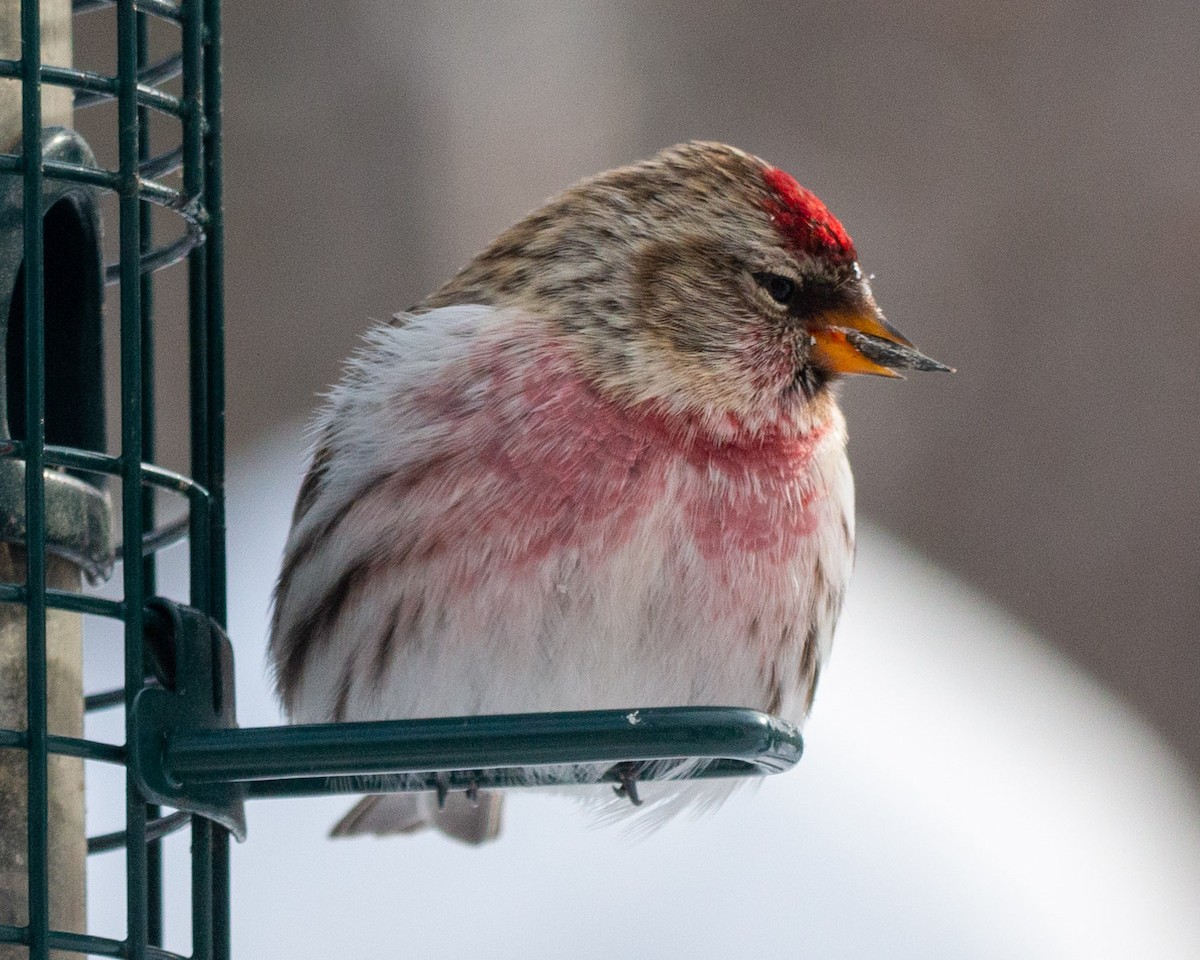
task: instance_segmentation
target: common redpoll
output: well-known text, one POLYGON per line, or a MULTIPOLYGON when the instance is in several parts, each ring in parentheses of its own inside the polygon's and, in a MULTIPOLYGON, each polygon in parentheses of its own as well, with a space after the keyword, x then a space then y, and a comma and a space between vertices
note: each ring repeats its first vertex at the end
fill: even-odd
MULTIPOLYGON (((846 231, 819 199, 780 169, 727 145, 694 141, 578 183, 506 231, 438 291, 404 315, 371 331, 316 421, 314 458, 299 494, 275 597, 270 653, 282 702, 295 723, 678 705, 730 705, 757 708, 799 724, 810 708, 851 571, 854 533, 853 492, 844 424, 831 384, 844 374, 947 369, 918 352, 883 319, 846 231)), ((336 834, 403 832, 430 823, 470 843, 494 837, 499 825, 499 795, 452 796, 440 807, 428 793, 366 797, 335 829, 336 834)), ((642 787, 650 806, 672 796, 678 807, 714 788, 660 782, 642 787)))

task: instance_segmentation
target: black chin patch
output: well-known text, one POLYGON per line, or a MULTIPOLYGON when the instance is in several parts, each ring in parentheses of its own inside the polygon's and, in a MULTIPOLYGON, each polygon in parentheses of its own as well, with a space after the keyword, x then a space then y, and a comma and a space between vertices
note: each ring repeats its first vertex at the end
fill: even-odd
POLYGON ((827 386, 831 378, 825 371, 810 363, 803 363, 797 367, 792 379, 785 388, 784 395, 789 398, 799 394, 810 400, 827 386))

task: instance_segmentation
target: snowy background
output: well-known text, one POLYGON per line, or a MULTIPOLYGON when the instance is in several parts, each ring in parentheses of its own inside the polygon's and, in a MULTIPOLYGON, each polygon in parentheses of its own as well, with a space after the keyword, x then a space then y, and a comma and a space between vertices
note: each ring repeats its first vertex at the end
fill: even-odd
MULTIPOLYGON (((835 960, 1194 960, 1200 953, 1200 806, 1183 766, 1147 724, 1027 630, 874 526, 865 525, 849 601, 806 737, 806 755, 794 770, 742 791, 714 815, 670 823, 647 838, 632 841, 620 828, 595 828, 570 798, 531 791, 510 795, 502 839, 477 850, 434 836, 331 842, 325 833, 350 802, 345 798, 257 801, 248 806, 249 840, 232 851, 235 955, 266 960, 367 956, 484 957, 518 960, 759 957, 835 960)), ((267 603, 304 459, 297 428, 234 463, 229 491, 230 625, 238 659, 238 716, 243 726, 280 722, 268 685, 264 657, 267 603)), ((121 936, 124 922, 123 855, 112 852, 90 860, 90 932, 121 936)), ((167 842, 167 945, 188 952, 187 831, 167 842)), ((121 777, 89 764, 89 832, 118 828, 121 777)), ((113 635, 88 646, 88 689, 113 682, 119 647, 113 635)), ((164 562, 166 590, 178 594, 186 580, 186 552, 176 547, 164 562)), ((120 738, 120 712, 89 719, 89 734, 120 738)))
MULTIPOLYGON (((846 398, 863 533, 857 574, 797 770, 740 794, 712 818, 672 824, 640 843, 588 824, 571 802, 526 792, 511 798, 501 842, 471 851, 434 837, 332 844, 324 836, 347 800, 252 803, 249 842, 234 849, 235 949, 244 958, 732 956, 965 960, 1196 960, 1200 955, 1200 496, 1200 376, 1200 176, 1200 5, 1191 0, 1084 0, 797 3, 792 0, 510 0, 489 4, 417 0, 351 0, 325 4, 225 3, 231 633, 238 650, 241 723, 276 723, 263 662, 267 602, 301 465, 300 424, 369 321, 416 302, 513 219, 577 178, 695 136, 725 140, 768 157, 821 195, 852 232, 888 317, 932 355, 958 366, 956 377, 848 385, 846 398)), ((187 472, 185 269, 158 275, 156 340, 162 464, 187 472)), ((122 858, 114 852, 92 859, 92 932, 122 934, 122 858)), ((186 951, 186 836, 169 841, 168 943, 186 951)), ((112 10, 77 19, 76 65, 112 70, 112 10)), ((89 766, 91 832, 119 826, 119 772, 89 766)), ((120 659, 109 626, 88 621, 89 690, 105 687, 120 659)), ((79 114, 81 129, 103 157, 116 119, 111 105, 79 114)), ((120 739, 119 712, 91 719, 92 734, 120 739)), ((164 559, 164 582, 184 583, 184 551, 164 559)))

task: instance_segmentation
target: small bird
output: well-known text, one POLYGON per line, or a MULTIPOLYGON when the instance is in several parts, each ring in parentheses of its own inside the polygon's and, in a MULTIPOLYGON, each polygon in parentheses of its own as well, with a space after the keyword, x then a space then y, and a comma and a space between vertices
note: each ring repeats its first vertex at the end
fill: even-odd
MULTIPOLYGON (((833 386, 844 375, 950 369, 923 355, 883 319, 848 233, 821 201, 788 174, 741 150, 713 142, 690 142, 579 182, 509 228, 428 299, 368 333, 314 423, 315 452, 298 496, 274 601, 269 652, 279 695, 291 721, 309 723, 523 712, 701 705, 749 706, 800 724, 810 709, 843 600, 854 553, 854 498, 844 424, 833 386)), ((334 835, 408 833, 428 824, 471 844, 494 838, 499 828, 500 793, 472 795, 395 794, 365 797, 334 829, 334 835)), ((669 811, 724 795, 714 783, 644 784, 646 805, 669 811)), ((609 804, 629 805, 598 784, 609 804)))

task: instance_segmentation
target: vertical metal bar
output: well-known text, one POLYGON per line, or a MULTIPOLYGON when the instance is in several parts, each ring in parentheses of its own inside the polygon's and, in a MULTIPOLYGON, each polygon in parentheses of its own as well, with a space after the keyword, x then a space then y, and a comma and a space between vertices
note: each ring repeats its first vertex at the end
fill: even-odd
MULTIPOLYGON (((154 288, 154 273, 150 271, 139 274, 140 313, 142 344, 141 350, 142 404, 141 412, 143 460, 153 462, 156 454, 154 323, 153 310, 154 288)), ((147 107, 139 106, 137 112, 139 162, 151 158, 150 118, 152 113, 147 107)), ((149 62, 149 16, 140 12, 136 14, 137 36, 137 64, 140 72, 149 62)), ((139 204, 140 249, 143 254, 152 248, 152 204, 142 200, 139 204)), ((148 595, 155 591, 156 568, 155 554, 143 558, 143 579, 148 595)), ((153 489, 148 486, 142 490, 143 508, 143 521, 148 528, 152 528, 154 521, 154 502, 153 489)))
POLYGON ((211 613, 223 627, 226 617, 225 526, 224 284, 222 137, 221 86, 222 82, 220 0, 205 0, 206 11, 204 108, 206 121, 204 159, 205 204, 209 219, 207 234, 208 392, 208 470, 203 482, 212 495, 211 518, 210 578, 212 593, 211 613))
MULTIPOLYGON (((196 247, 188 257, 190 459, 192 476, 203 481, 209 472, 207 417, 208 409, 207 259, 205 246, 196 247)), ((182 118, 183 184, 185 196, 203 201, 204 179, 203 51, 204 11, 201 0, 185 0, 182 10, 182 98, 185 106, 182 118)), ((202 818, 193 816, 191 855, 192 921, 192 960, 213 960, 213 898, 212 823, 202 818)), ((209 582, 210 519, 207 499, 193 496, 189 502, 189 596, 191 605, 206 611, 212 609, 209 582)))
MULTIPOLYGON (((135 742, 132 701, 143 685, 144 663, 143 638, 145 592, 137 549, 143 535, 141 473, 143 455, 141 290, 140 283, 140 217, 137 168, 139 153, 137 93, 138 33, 134 0, 117 0, 120 288, 122 541, 130 548, 130 557, 123 565, 123 588, 126 607, 125 640, 126 743, 135 742)), ((127 910, 126 955, 131 960, 145 960, 148 937, 148 903, 146 837, 146 807, 131 771, 126 774, 126 831, 127 910)))
POLYGON ((41 35, 39 0, 23 0, 21 7, 21 45, 25 334, 26 438, 25 490, 26 545, 27 771, 28 928, 29 960, 49 960, 49 891, 47 698, 46 671, 46 582, 44 490, 45 397, 44 392, 44 306, 41 126, 41 35))
MULTIPOLYGON (((208 249, 212 235, 210 226, 206 228, 206 244, 190 252, 188 264, 190 457, 192 475, 206 485, 211 475, 210 430, 209 282, 208 249)), ((183 69, 182 92, 185 108, 182 118, 183 182, 185 195, 207 204, 205 148, 206 68, 209 52, 206 48, 206 10, 202 0, 184 0, 182 35, 183 69)), ((192 957, 196 960, 213 960, 216 953, 215 905, 213 823, 195 816, 192 825, 192 957)), ((191 605, 212 613, 212 529, 211 500, 194 496, 189 504, 190 516, 189 556, 191 605)), ((223 957, 229 955, 229 936, 225 928, 220 951, 223 957)))
MULTIPOLYGON (((208 369, 207 300, 207 263, 205 245, 191 250, 188 259, 190 466, 192 476, 202 482, 208 473, 207 392, 208 369)), ((185 0, 182 10, 182 96, 184 107, 182 119, 183 175, 184 194, 189 198, 203 201, 204 180, 203 137, 203 9, 200 0, 185 0)), ((199 609, 209 611, 208 564, 209 532, 206 515, 202 526, 194 503, 189 505, 191 522, 189 543, 190 603, 199 609)))
POLYGON ((191 850, 193 903, 192 960, 213 960, 213 873, 212 850, 213 822, 199 816, 193 816, 191 850))
POLYGON ((230 836, 228 831, 219 825, 214 825, 212 842, 213 846, 212 867, 213 883, 213 960, 231 960, 231 893, 230 870, 230 836))
MULTIPOLYGON (((142 425, 143 461, 154 462, 156 458, 156 429, 155 422, 156 400, 154 337, 154 293, 155 273, 148 271, 140 274, 139 284, 142 345, 142 425)), ((147 847, 148 929, 148 943, 161 946, 163 941, 162 878, 162 840, 153 840, 147 847)), ((138 106, 138 150, 139 162, 151 158, 151 111, 143 106, 138 106)), ((137 61, 139 72, 150 62, 149 45, 149 16, 140 12, 136 15, 137 31, 137 61)), ((149 202, 143 200, 140 204, 140 248, 143 253, 153 248, 152 221, 152 208, 149 202)), ((156 594, 156 554, 150 554, 142 559, 142 577, 146 596, 156 594)), ((142 488, 143 525, 152 530, 155 523, 155 492, 149 485, 142 488)), ((158 805, 148 804, 146 808, 147 821, 152 820, 160 814, 158 805)))
MULTIPOLYGON (((205 206, 209 217, 206 246, 207 290, 207 389, 208 469, 204 482, 211 495, 209 555, 210 613, 222 626, 226 623, 225 520, 225 473, 224 454, 225 432, 224 379, 224 257, 223 234, 221 9, 220 0, 204 0, 205 22, 204 91, 205 132, 204 153, 205 206)), ((213 960, 229 960, 231 952, 229 833, 218 825, 213 827, 213 960)))

